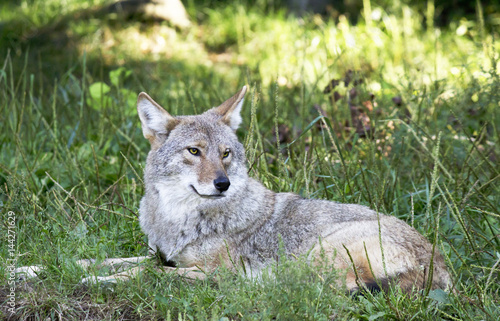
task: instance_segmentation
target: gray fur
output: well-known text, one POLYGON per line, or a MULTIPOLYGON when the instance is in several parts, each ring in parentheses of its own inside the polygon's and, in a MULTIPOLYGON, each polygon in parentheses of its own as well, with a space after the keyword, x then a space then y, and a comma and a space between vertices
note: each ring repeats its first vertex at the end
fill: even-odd
MULTIPOLYGON (((277 258, 280 236, 286 254, 302 255, 314 248, 312 256, 317 256, 319 238, 328 253, 337 253, 334 263, 336 267, 353 272, 353 265, 343 247, 348 247, 356 268, 365 276, 358 280, 347 277, 346 285, 349 290, 357 288, 359 281, 370 282, 374 279, 396 279, 404 289, 423 287, 432 252, 432 245, 414 229, 396 218, 376 213, 367 207, 353 204, 341 204, 329 201, 306 199, 291 193, 276 193, 267 189, 255 179, 248 177, 244 149, 234 132, 241 121, 239 115, 246 87, 218 108, 211 109, 201 115, 173 117, 165 112, 150 112, 160 107, 146 95, 141 94, 138 105, 139 115, 149 115, 141 118, 144 134, 148 133, 152 148, 148 155, 145 173, 145 194, 140 205, 140 224, 153 250, 158 249, 167 260, 174 261, 181 267, 192 267, 196 265, 203 269, 212 270, 220 265, 244 262, 246 269, 256 276, 277 258), (232 183, 227 191, 220 193, 211 186, 217 172, 223 171, 232 183), (155 122, 156 127, 162 120, 165 126, 158 135, 150 135, 156 130, 147 126, 153 115, 162 115, 163 119, 155 122), (365 245, 373 271, 373 276, 366 268, 365 245), (380 224, 385 262, 383 262, 379 242, 379 224, 380 224), (194 156, 187 150, 195 145, 201 154, 194 156), (230 150, 230 156, 223 159, 223 150, 230 150)), ((436 251, 434 258, 433 288, 449 288, 450 278, 441 255, 436 251)))

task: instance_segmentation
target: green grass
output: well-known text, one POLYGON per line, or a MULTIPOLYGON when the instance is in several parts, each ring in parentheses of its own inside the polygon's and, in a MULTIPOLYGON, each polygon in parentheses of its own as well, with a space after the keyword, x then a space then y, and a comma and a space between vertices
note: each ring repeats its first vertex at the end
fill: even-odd
POLYGON ((194 23, 189 30, 177 30, 165 23, 125 20, 115 16, 95 18, 77 13, 108 1, 70 1, 34 1, 8 2, 0 6, 0 209, 2 217, 0 284, 0 302, 4 302, 10 292, 7 273, 9 211, 15 214, 17 266, 40 264, 48 267, 39 279, 16 284, 17 313, 11 315, 5 302, 0 309, 3 319, 158 319, 187 320, 354 319, 497 320, 500 316, 500 159, 500 69, 497 16, 485 9, 483 19, 456 19, 440 29, 424 21, 417 10, 402 4, 386 8, 371 2, 368 23, 361 15, 356 25, 344 17, 332 19, 309 15, 299 18, 287 14, 272 3, 217 5, 187 5, 194 23), (363 204, 405 220, 436 244, 445 257, 458 293, 433 293, 408 297, 398 292, 351 298, 335 285, 336 271, 320 275, 301 261, 287 261, 270 271, 272 277, 256 283, 222 269, 214 274, 214 280, 193 282, 149 269, 131 282, 114 286, 86 287, 78 282, 89 273, 104 274, 108 271, 84 271, 74 264, 75 259, 119 257, 145 255, 147 241, 138 224, 137 209, 143 191, 142 174, 149 143, 143 138, 135 108, 136 93, 146 91, 174 115, 197 113, 222 102, 246 83, 250 86, 244 109, 244 123, 238 133, 246 148, 250 174, 275 191, 292 191, 308 197, 363 204), (366 136, 355 132, 348 101, 362 108, 372 131, 366 136), (342 80, 350 69, 359 84, 341 82, 329 95, 322 92, 332 78, 342 80), (357 97, 346 98, 354 88, 357 97), (333 91, 342 97, 335 101, 333 91))

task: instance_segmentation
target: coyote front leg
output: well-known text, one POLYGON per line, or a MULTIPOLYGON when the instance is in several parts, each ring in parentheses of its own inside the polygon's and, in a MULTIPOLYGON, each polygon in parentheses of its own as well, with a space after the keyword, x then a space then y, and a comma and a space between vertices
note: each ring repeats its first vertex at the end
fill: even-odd
MULTIPOLYGON (((81 283, 86 284, 109 283, 115 283, 119 281, 127 281, 132 278, 134 278, 141 272, 146 268, 143 266, 138 266, 122 272, 121 272, 108 276, 93 276, 82 279, 81 283)), ((155 270, 161 273, 175 273, 181 276, 189 279, 198 280, 202 280, 206 278, 206 274, 197 267, 196 266, 188 268, 178 268, 166 266, 160 267, 154 267, 155 270)))
MULTIPOLYGON (((106 259, 100 262, 94 259, 82 259, 75 262, 77 265, 86 270, 93 266, 98 269, 106 267, 112 268, 115 273, 109 276, 91 276, 82 279, 80 282, 86 284, 100 282, 109 282, 116 283, 118 280, 125 281, 136 276, 140 271, 144 270, 144 266, 136 266, 153 257, 149 256, 139 256, 141 257, 119 258, 112 258, 106 259)), ((163 267, 155 267, 156 270, 169 273, 174 272, 181 276, 182 276, 192 279, 205 279, 205 274, 196 267, 184 268, 177 268, 165 266, 163 267)), ((19 281, 23 281, 29 279, 37 277, 39 273, 45 269, 39 265, 35 265, 33 266, 26 266, 15 269, 19 281)))
MULTIPOLYGON (((77 260, 75 263, 83 269, 87 269, 94 265, 98 269, 105 267, 111 267, 115 273, 121 272, 130 267, 138 264, 149 258, 148 256, 139 256, 141 257, 121 258, 114 258, 106 259, 101 262, 97 265, 98 260, 92 259, 85 259, 77 260)), ((17 268, 15 272, 19 281, 23 281, 29 279, 37 277, 39 273, 43 271, 44 267, 40 265, 35 265, 31 266, 25 266, 17 268)))

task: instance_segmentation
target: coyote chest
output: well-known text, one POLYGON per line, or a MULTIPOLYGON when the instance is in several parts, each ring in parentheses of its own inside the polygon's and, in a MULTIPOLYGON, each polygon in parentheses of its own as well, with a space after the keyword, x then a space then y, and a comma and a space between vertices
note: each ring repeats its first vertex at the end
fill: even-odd
POLYGON ((213 208, 201 205, 200 197, 187 188, 183 190, 179 185, 179 182, 171 182, 167 184, 163 183, 156 184, 154 191, 143 198, 141 205, 140 223, 144 231, 149 237, 149 247, 154 250, 159 249, 166 260, 175 262, 180 266, 189 266, 206 264, 207 261, 218 260, 220 256, 227 257, 227 242, 230 240, 223 237, 229 230, 234 234, 240 234, 238 223, 234 219, 231 208, 227 208, 223 211, 217 207, 213 208), (149 209, 142 212, 145 208, 149 209))

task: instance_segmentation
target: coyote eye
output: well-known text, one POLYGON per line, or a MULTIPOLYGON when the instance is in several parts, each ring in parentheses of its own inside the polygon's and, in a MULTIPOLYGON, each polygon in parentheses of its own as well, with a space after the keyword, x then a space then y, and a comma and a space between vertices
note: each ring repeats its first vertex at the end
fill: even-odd
POLYGON ((227 158, 229 156, 230 152, 230 150, 228 149, 224 152, 223 157, 223 158, 227 158))
POLYGON ((199 150, 196 148, 188 148, 188 151, 193 155, 199 155, 199 150))

